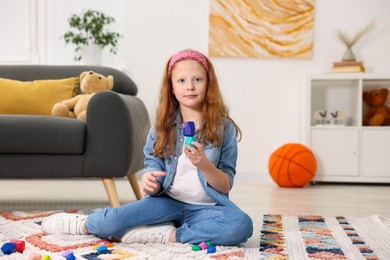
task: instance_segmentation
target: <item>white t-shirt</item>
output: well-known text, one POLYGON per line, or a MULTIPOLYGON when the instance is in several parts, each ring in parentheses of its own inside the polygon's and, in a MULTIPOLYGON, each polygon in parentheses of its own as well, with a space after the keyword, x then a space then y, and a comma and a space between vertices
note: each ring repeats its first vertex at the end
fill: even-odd
POLYGON ((199 179, 197 169, 191 162, 187 157, 183 151, 178 160, 178 164, 176 169, 176 173, 170 187, 167 190, 167 194, 171 197, 179 201, 184 202, 189 204, 200 205, 215 205, 215 202, 207 195, 202 186, 199 179))

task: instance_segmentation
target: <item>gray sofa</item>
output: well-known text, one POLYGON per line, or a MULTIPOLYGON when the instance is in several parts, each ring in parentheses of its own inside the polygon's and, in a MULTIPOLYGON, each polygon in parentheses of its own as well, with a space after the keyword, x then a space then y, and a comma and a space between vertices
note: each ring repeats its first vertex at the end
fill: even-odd
POLYGON ((114 79, 114 87, 112 91, 99 92, 91 99, 87 109, 87 118, 86 122, 75 119, 47 116, 29 115, 0 114, 0 178, 26 179, 37 178, 102 178, 110 202, 113 207, 120 206, 115 185, 114 178, 127 176, 138 200, 141 197, 135 172, 143 169, 143 148, 145 141, 145 132, 150 126, 150 121, 144 103, 136 95, 138 91, 137 86, 126 74, 113 68, 96 66, 87 66, 31 65, 0 65, 0 77, 22 81, 30 81, 38 79, 58 79, 77 76, 84 71, 93 71, 105 75, 112 75, 114 79))

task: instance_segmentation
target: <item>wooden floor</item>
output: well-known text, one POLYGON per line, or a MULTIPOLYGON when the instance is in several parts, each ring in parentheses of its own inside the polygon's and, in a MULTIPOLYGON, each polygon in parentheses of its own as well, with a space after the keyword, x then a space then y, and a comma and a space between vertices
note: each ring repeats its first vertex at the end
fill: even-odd
MULTIPOLYGON (((235 182, 234 187, 230 194, 230 198, 241 208, 250 215, 254 223, 254 235, 248 246, 258 247, 258 241, 262 220, 262 215, 268 213, 289 215, 312 214, 327 216, 334 216, 339 215, 361 217, 375 214, 390 218, 390 185, 341 184, 323 184, 319 183, 301 188, 278 188, 267 175, 238 173, 235 182)), ((93 180, 0 180, 0 211, 29 210, 38 210, 102 208, 108 206, 106 195, 101 180, 91 179, 93 180)), ((116 182, 121 205, 136 200, 127 179, 120 179, 116 182)))

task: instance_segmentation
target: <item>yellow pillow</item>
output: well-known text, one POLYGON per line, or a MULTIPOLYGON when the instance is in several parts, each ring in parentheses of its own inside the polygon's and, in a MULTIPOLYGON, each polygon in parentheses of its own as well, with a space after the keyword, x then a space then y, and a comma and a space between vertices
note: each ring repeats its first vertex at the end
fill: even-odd
POLYGON ((54 104, 70 98, 74 97, 76 93, 78 85, 78 77, 74 77, 70 78, 53 80, 42 80, 28 81, 26 82, 2 78, 0 78, 0 114, 17 114, 40 115, 51 115, 51 111, 54 104))

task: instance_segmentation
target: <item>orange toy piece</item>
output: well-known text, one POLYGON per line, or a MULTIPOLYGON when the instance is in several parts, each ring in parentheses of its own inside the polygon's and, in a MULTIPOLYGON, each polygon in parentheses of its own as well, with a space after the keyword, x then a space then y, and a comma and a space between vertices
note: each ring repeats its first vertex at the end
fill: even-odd
POLYGON ((270 174, 275 183, 282 187, 302 187, 309 183, 315 175, 317 165, 316 160, 312 152, 305 146, 300 144, 294 143, 289 143, 280 147, 272 153, 270 157, 268 166, 270 174))
POLYGON ((368 126, 384 126, 389 124, 390 120, 389 116, 390 114, 390 107, 385 105, 388 95, 389 91, 386 87, 381 89, 377 89, 367 92, 363 92, 363 99, 366 104, 369 108, 369 109, 365 114, 363 118, 363 125, 368 126))

